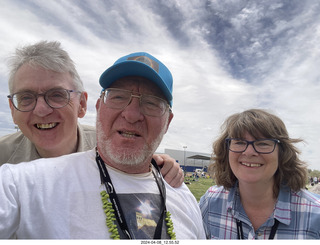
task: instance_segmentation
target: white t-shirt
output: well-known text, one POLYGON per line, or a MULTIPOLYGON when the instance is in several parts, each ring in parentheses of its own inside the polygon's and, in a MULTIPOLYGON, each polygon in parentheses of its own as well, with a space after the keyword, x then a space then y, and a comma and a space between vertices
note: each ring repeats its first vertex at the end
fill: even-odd
MULTIPOLYGON (((105 223, 106 217, 102 207, 100 192, 104 187, 101 183, 100 175, 95 158, 95 149, 86 152, 76 153, 55 158, 43 159, 17 164, 4 164, 0 168, 0 238, 37 239, 108 239, 110 235, 105 223)), ((178 188, 173 188, 164 181, 166 188, 166 206, 171 215, 177 239, 205 239, 205 235, 200 210, 195 198, 184 184, 178 188)), ((107 168, 126 215, 131 206, 135 204, 139 212, 133 212, 135 217, 139 217, 143 206, 136 205, 137 201, 144 205, 144 212, 156 209, 153 197, 159 196, 159 190, 151 172, 144 174, 126 174, 109 167, 107 168), (129 208, 125 200, 130 200, 132 204, 129 208)), ((139 230, 147 224, 153 224, 152 219, 146 218, 135 222, 139 230)))

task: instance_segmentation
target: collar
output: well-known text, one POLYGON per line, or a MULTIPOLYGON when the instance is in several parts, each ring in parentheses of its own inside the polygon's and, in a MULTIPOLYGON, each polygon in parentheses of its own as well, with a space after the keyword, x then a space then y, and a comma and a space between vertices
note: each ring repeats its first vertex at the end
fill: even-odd
MULTIPOLYGON (((273 216, 273 218, 268 220, 268 225, 273 225, 275 218, 285 225, 289 225, 291 221, 291 195, 292 195, 289 187, 281 184, 280 188, 277 203, 276 201, 275 210, 273 216)), ((251 223, 246 214, 244 210, 240 199, 240 195, 237 181, 236 184, 230 189, 227 202, 227 211, 235 218, 242 221, 247 223, 251 223)))
POLYGON ((237 219, 243 222, 247 223, 251 223, 246 214, 243 207, 241 202, 238 184, 238 180, 233 187, 229 190, 229 193, 227 203, 227 212, 231 213, 232 216, 237 219))
POLYGON ((116 172, 123 175, 127 176, 131 176, 140 178, 144 177, 148 177, 152 175, 152 169, 154 168, 151 164, 150 162, 150 164, 149 171, 145 173, 132 174, 126 173, 113 167, 108 165, 109 164, 105 164, 108 171, 115 172, 116 172))

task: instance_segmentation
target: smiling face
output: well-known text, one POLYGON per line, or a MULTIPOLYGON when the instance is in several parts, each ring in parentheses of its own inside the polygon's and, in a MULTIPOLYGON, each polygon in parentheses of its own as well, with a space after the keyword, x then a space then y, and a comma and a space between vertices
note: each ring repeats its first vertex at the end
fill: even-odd
MULTIPOLYGON (((263 154, 257 153, 254 149, 252 145, 249 145, 245 152, 237 153, 229 151, 229 163, 232 171, 239 181, 239 183, 260 183, 264 185, 269 185, 273 186, 274 180, 274 175, 278 168, 278 144, 272 153, 267 154, 263 154)), ((247 132, 243 135, 243 139, 249 141, 258 140, 247 132)))
MULTIPOLYGON (((106 106, 100 97, 97 102, 96 106, 97 110, 97 143, 99 151, 102 157, 109 165, 126 172, 136 173, 149 171, 149 166, 152 155, 160 144, 163 136, 166 132, 173 116, 173 114, 167 110, 163 116, 155 117, 145 115, 141 112, 138 98, 133 98, 130 104, 124 109, 113 109, 106 106)), ((148 80, 140 77, 125 77, 113 83, 111 87, 132 91, 138 94, 147 94, 157 96, 163 98, 159 91, 158 87, 148 80)))
MULTIPOLYGON (((9 100, 12 116, 14 121, 19 127, 22 132, 30 141, 34 143, 37 150, 41 157, 49 157, 58 156, 74 152, 77 147, 77 125, 78 117, 85 116, 87 104, 86 105, 87 95, 85 91, 80 95, 77 93, 70 93, 70 103, 63 108, 55 109, 51 108, 44 100, 43 96, 39 96, 34 110, 27 112, 23 112, 16 110, 9 100)), ((41 67, 33 67, 27 64, 23 64, 19 69, 15 75, 13 85, 13 89, 14 93, 25 91, 30 91, 38 93, 43 93, 53 88, 75 89, 73 85, 73 80, 69 73, 60 73, 48 70, 41 67)))

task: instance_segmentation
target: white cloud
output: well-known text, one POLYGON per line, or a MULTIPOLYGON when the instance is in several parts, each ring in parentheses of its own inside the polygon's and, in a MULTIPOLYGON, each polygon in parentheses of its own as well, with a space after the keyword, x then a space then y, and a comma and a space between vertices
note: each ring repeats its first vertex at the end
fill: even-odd
MULTIPOLYGON (((249 1, 136 1, 132 0, 116 1, 31 1, 33 2, 0 0, 0 4, 7 6, 0 9, 0 86, 7 88, 7 68, 4 59, 18 46, 38 41, 43 39, 60 41, 75 62, 89 94, 89 106, 87 116, 79 121, 92 125, 95 125, 95 103, 100 91, 98 81, 101 73, 118 58, 128 53, 139 51, 147 51, 163 61, 171 70, 174 78, 174 96, 173 111, 175 116, 160 149, 169 148, 183 150, 184 145, 188 146, 187 150, 211 153, 211 143, 218 136, 220 126, 226 117, 233 113, 254 107, 271 109, 285 121, 292 136, 304 138, 308 144, 300 146, 303 153, 303 158, 311 164, 311 168, 318 168, 317 163, 320 154, 316 147, 320 140, 319 87, 320 71, 318 67, 320 58, 320 49, 318 44, 320 35, 320 19, 318 15, 319 3, 309 6, 312 2, 291 4, 289 9, 278 0, 273 0, 267 3, 249 1)), ((0 118, 0 135, 14 131, 14 126, 11 120, 5 93, 1 93, 0 102, 0 118)))

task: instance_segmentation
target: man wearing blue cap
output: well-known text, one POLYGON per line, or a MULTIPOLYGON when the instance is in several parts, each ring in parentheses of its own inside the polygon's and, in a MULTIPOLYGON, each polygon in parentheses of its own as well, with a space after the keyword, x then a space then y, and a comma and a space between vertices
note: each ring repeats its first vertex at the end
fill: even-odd
POLYGON ((168 128, 173 116, 171 109, 172 103, 172 77, 170 71, 157 59, 146 53, 135 53, 121 58, 101 75, 100 82, 103 90, 96 104, 97 114, 97 148, 90 151, 48 159, 43 159, 17 165, 3 165, 0 169, 0 199, 5 201, 0 206, 0 238, 29 238, 62 239, 76 238, 153 239, 204 239, 205 237, 200 211, 194 196, 184 184, 178 188, 172 188, 163 179, 152 157, 168 128))
MULTIPOLYGON (((9 99, 9 104, 13 120, 20 130, 18 132, 0 137, 0 166, 5 163, 11 163, 15 164, 42 158, 56 157, 67 154, 90 150, 96 146, 96 135, 95 128, 91 126, 78 123, 78 118, 85 117, 87 106, 87 99, 88 95, 84 88, 83 84, 72 60, 67 52, 61 47, 59 42, 53 41, 41 41, 34 44, 24 46, 16 49, 15 53, 10 57, 9 68, 10 75, 8 84, 10 92, 9 99)), ((162 166, 161 171, 166 181, 173 187, 179 187, 183 181, 183 175, 178 163, 167 155, 161 154, 155 154, 154 158, 159 165, 162 166)))

